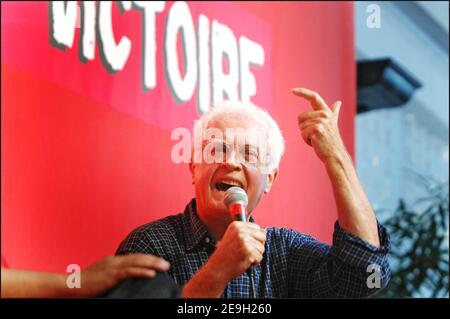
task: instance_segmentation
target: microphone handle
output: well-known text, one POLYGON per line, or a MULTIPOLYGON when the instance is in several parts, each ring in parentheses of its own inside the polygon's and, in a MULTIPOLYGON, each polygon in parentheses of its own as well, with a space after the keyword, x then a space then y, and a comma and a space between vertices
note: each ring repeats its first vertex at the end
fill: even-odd
POLYGON ((247 275, 248 275, 250 279, 250 283, 251 293, 249 294, 250 298, 255 299, 256 299, 255 283, 254 281, 253 268, 251 267, 247 269, 247 275))
MULTIPOLYGON (((247 222, 247 207, 241 204, 237 203, 235 204, 230 205, 230 214, 233 220, 247 222)), ((251 289, 250 298, 256 299, 256 293, 255 289, 254 276, 252 267, 251 267, 247 269, 247 275, 249 276, 250 280, 250 287, 251 289)))
POLYGON ((229 209, 230 211, 230 215, 233 220, 238 221, 247 222, 247 207, 241 204, 237 203, 236 204, 232 204, 229 209))

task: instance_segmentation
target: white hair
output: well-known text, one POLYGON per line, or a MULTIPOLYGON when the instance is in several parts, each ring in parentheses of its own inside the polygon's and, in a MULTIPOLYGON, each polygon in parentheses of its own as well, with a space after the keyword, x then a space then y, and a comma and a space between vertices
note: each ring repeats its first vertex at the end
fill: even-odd
POLYGON ((272 170, 278 167, 285 149, 285 142, 281 130, 276 122, 269 113, 260 107, 250 102, 246 103, 228 100, 216 104, 209 110, 203 114, 195 124, 193 130, 193 138, 202 137, 204 132, 208 127, 208 123, 213 120, 235 115, 240 116, 246 116, 259 122, 266 127, 268 140, 267 143, 268 151, 272 159, 268 169, 272 170))

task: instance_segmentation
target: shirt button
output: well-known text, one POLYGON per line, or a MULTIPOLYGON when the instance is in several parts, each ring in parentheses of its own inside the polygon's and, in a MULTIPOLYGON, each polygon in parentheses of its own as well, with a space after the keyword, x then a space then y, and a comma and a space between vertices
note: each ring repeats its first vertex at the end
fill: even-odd
POLYGON ((206 244, 210 243, 210 238, 208 237, 205 238, 205 243, 208 243, 206 244))

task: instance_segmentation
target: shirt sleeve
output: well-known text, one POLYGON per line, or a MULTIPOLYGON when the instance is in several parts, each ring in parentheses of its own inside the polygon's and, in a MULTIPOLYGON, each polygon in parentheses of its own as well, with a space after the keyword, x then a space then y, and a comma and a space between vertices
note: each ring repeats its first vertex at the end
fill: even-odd
POLYGON ((288 262, 290 277, 290 285, 289 290, 293 297, 334 298, 366 298, 386 286, 391 276, 387 255, 390 249, 390 241, 386 229, 378 223, 378 232, 380 243, 380 247, 373 246, 364 240, 344 230, 336 220, 334 229, 332 246, 320 242, 310 236, 295 232, 290 239, 288 262))

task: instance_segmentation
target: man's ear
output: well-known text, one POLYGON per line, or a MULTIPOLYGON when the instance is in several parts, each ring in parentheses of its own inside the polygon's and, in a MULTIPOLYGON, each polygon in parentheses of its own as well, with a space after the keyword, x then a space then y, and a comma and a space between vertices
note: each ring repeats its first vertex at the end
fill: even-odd
POLYGON ((264 193, 268 194, 270 190, 278 175, 278 168, 275 169, 267 175, 267 183, 265 188, 264 193))

